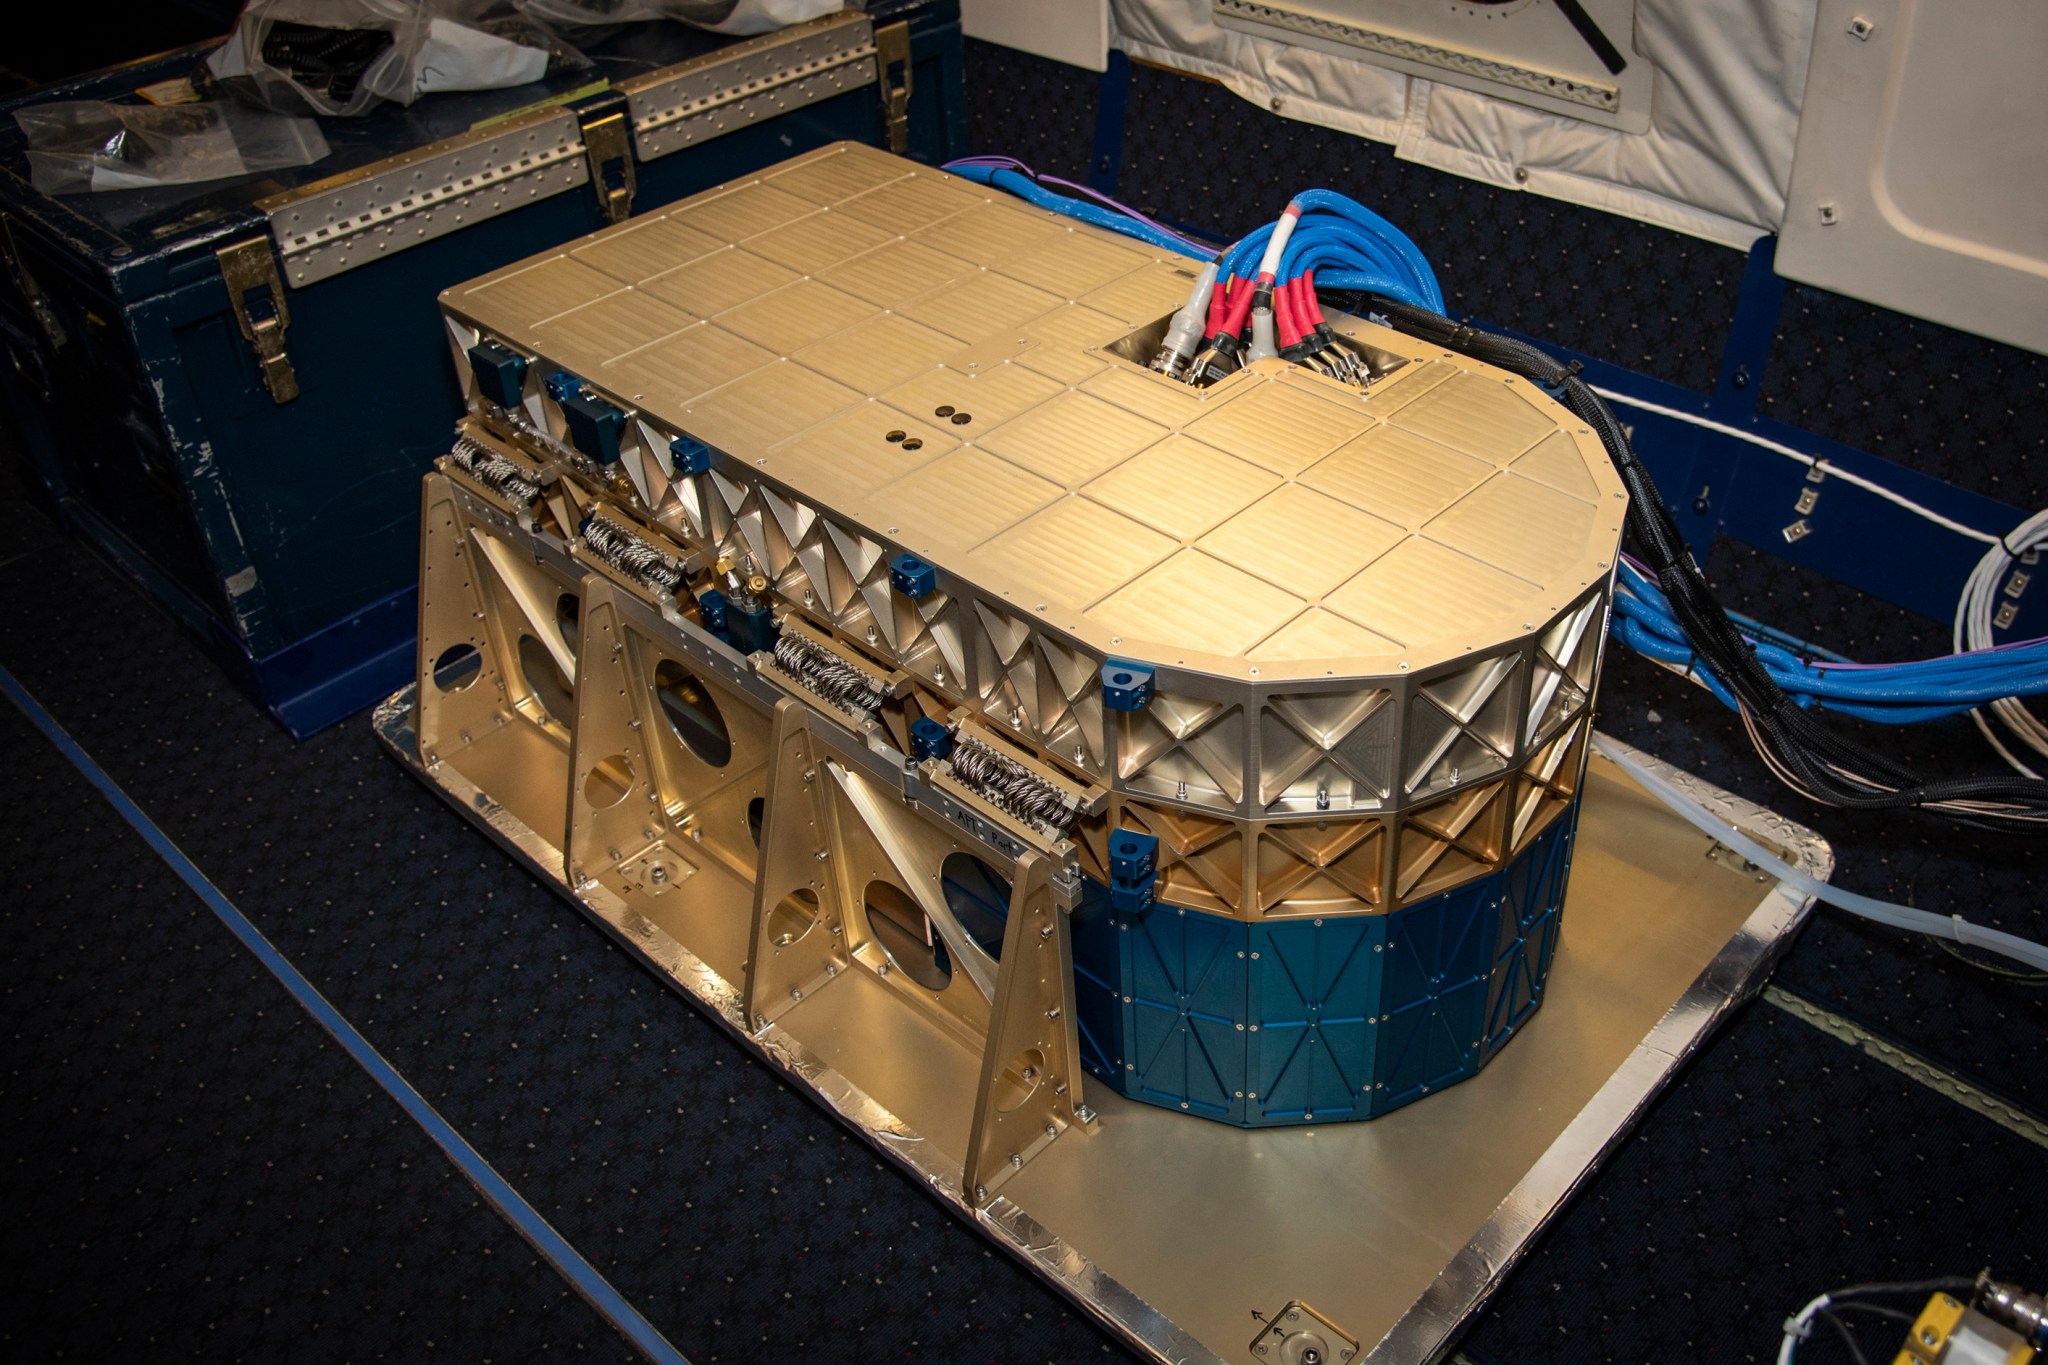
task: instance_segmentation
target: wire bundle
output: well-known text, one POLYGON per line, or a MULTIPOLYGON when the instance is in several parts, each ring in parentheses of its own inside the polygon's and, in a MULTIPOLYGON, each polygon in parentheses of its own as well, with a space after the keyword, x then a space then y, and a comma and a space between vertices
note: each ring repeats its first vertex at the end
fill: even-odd
MULTIPOLYGON (((1743 638, 1769 675, 1802 706, 1816 706, 1884 724, 1918 723, 1968 713, 1983 705, 2000 705, 2002 699, 2048 693, 2048 640, 2032 640, 1907 663, 1870 665, 1841 660, 1810 659, 1745 629, 1743 638)), ((1727 705, 1735 706, 1734 698, 1714 671, 1699 660, 1661 589, 1640 564, 1625 558, 1621 567, 1613 633, 1628 646, 1656 661, 1681 667, 1727 705)), ((2034 717, 2013 703, 2031 723, 2034 717)))
POLYGON ((1216 251, 1085 185, 1049 175, 1042 175, 1021 161, 1007 156, 976 156, 951 161, 942 168, 965 179, 1002 189, 1040 207, 1204 261, 1215 259, 1216 251))
MULTIPOLYGON (((1642 559, 1625 571, 1615 624, 1623 640, 1654 658, 1685 667, 1741 715, 1754 747, 1779 780, 1815 802, 1851 809, 1922 809, 1965 825, 2002 830, 2037 830, 2048 823, 2048 784, 1999 743, 1978 708, 1986 707, 2029 747, 2048 756, 2048 731, 2017 698, 2048 692, 2048 640, 1990 649, 1996 594, 2015 558, 2048 542, 2048 512, 2031 520, 1989 550, 1970 581, 1956 621, 1957 657, 1877 667, 1810 660, 1741 628, 1717 602, 1661 496, 1604 398, 1569 368, 1532 345, 1448 321, 1434 272, 1411 240, 1376 214, 1332 190, 1310 190, 1294 197, 1280 216, 1218 253, 1087 187, 1039 175, 1011 158, 983 157, 948 164, 958 174, 1011 191, 1035 204, 1208 262, 1183 306, 1169 319, 1153 369, 1193 384, 1207 384, 1254 360, 1275 355, 1354 383, 1368 382, 1358 355, 1337 342, 1320 309, 1318 290, 1350 292, 1353 311, 1371 311, 1401 330, 1525 377, 1551 391, 1597 433, 1631 494, 1629 519, 1642 559), (2018 775, 1925 780, 1896 760, 1825 725, 1819 709, 1898 724, 1971 712, 2018 775), (1089 203, 1048 188, 1074 189, 1089 203)), ((1881 487, 1878 493, 1932 515, 1881 487)))
POLYGON ((1208 384, 1250 361, 1276 355, 1361 387, 1370 377, 1358 357, 1338 343, 1319 306, 1317 288, 1369 290, 1441 313, 1444 301, 1433 270, 1414 242, 1379 215, 1334 190, 1312 189, 1295 196, 1277 219, 1254 230, 1220 253, 1087 186, 1039 173, 1015 158, 982 155, 949 162, 944 169, 965 178, 1008 191, 1036 205, 1209 263, 1168 328, 1152 368, 1193 384, 1208 384))
MULTIPOLYGON (((1719 604, 1686 547, 1676 522, 1610 408, 1575 372, 1531 344, 1481 332, 1395 298, 1367 295, 1364 305, 1399 329, 1526 378, 1552 392, 1599 436, 1630 494, 1629 525, 1639 547, 1643 580, 1654 584, 1663 600, 1652 603, 1676 628, 1702 677, 1712 676, 1723 699, 1740 713, 1753 745, 1776 777, 1819 804, 1866 810, 1917 808, 1977 828, 2037 832, 2048 823, 2048 780, 2006 775, 1925 780, 1893 758, 1832 729, 1772 674, 1762 649, 1744 635, 1719 604)), ((1648 632, 1648 623, 1623 606, 1624 617, 1648 632)))
POLYGON ((1793 1365, 1799 1344, 1806 1339, 1815 1320, 1826 1322, 1835 1332, 1857 1365, 1869 1365, 1868 1359, 1840 1314, 1845 1311, 1863 1312, 1909 1327, 1915 1319, 1911 1312, 1867 1300, 1895 1295, 1910 1295, 1944 1292, 1965 1297, 1973 1292, 1976 1282, 1963 1277, 1945 1277, 1916 1282, 1874 1283, 1849 1286, 1816 1297, 1784 1323, 1777 1365, 1793 1365))
MULTIPOLYGON (((1992 648, 1999 590, 2018 559, 2048 546, 2048 510, 2034 515, 1992 544, 1967 579, 1960 598, 1952 635, 1957 651, 1983 651, 1992 648)), ((2048 727, 2017 699, 2018 695, 2036 695, 2038 691, 2016 691, 1988 701, 1988 709, 2016 739, 2039 755, 2048 756, 2048 727)), ((2041 776, 2008 748, 1979 710, 1971 716, 1988 741, 2016 771, 2030 778, 2041 776)), ((2030 641, 2001 648, 2016 651, 2043 643, 2030 641)))
POLYGON ((1312 189, 1295 196, 1276 220, 1251 231, 1219 256, 1213 284, 1198 283, 1180 317, 1204 312, 1199 351, 1185 344, 1176 327, 1154 367, 1191 383, 1206 384, 1253 360, 1276 356, 1362 386, 1369 378, 1357 356, 1339 343, 1323 315, 1317 293, 1319 288, 1367 290, 1440 314, 1444 300, 1433 270, 1414 242, 1380 216, 1335 191, 1312 189))

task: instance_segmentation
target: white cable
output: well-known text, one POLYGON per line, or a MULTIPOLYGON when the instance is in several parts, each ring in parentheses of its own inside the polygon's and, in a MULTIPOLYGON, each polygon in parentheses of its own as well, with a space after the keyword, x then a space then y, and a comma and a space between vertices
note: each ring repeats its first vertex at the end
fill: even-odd
POLYGON ((1927 934, 2008 957, 2039 971, 2048 971, 2048 946, 1980 925, 1954 915, 1945 916, 1895 904, 1837 888, 1789 865, 1741 829, 1726 822, 1604 735, 1594 735, 1594 747, 1692 825, 1804 893, 1856 915, 1899 929, 1927 934))
MULTIPOLYGON (((2032 516, 1986 551, 1967 579, 1958 604, 1953 631, 1954 649, 1961 651, 1995 646, 1993 617, 2000 591, 2017 557, 2048 544, 2048 510, 2032 516)), ((1989 704, 1989 710, 2024 746, 2048 757, 2048 728, 2017 698, 2003 698, 1989 704)), ((2000 740, 1980 708, 1972 711, 1972 720, 2009 765, 2030 779, 2040 776, 2000 740)))
POLYGON ((1257 279, 1258 284, 1270 284, 1276 276, 1278 267, 1287 242, 1302 212, 1298 204, 1291 201, 1277 221, 1258 266, 1257 279))
MULTIPOLYGON (((1716 432, 1788 458, 1863 489, 1944 528, 1989 547, 1967 581, 1958 605, 1954 626, 1954 648, 1958 653, 1994 647, 1991 621, 1997 593, 2016 557, 2007 551, 2008 544, 2021 554, 2048 545, 2048 512, 2038 513, 2002 539, 1950 519, 1881 485, 1778 442, 1720 422, 1595 386, 1594 391, 1611 401, 1716 432)), ((2023 745, 2048 758, 2048 728, 2018 698, 2004 698, 1989 704, 1989 709, 2023 745)), ((2023 776, 2038 779, 2041 775, 2005 745, 1979 708, 1971 711, 1972 720, 2005 762, 2023 776)))
POLYGON ((1865 490, 1944 528, 1984 544, 1998 545, 1998 537, 1953 520, 1879 484, 1794 448, 1733 426, 1593 385, 1595 392, 1608 400, 1722 434, 1783 456, 1865 490))
POLYGON ((1787 1319, 1783 1325, 1783 1337, 1777 1358, 1777 1365, 1793 1365, 1797 1346, 1810 1332, 1813 1318, 1831 1304, 1832 1300, 1828 1295, 1824 1294, 1812 1300, 1797 1314, 1787 1319))

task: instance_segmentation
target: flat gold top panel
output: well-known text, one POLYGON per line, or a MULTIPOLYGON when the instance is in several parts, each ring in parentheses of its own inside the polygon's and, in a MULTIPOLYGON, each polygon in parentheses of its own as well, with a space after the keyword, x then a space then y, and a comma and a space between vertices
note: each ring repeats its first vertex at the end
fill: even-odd
POLYGON ((1272 360, 1199 391, 1157 375, 1109 348, 1181 304, 1197 269, 1188 259, 1036 209, 999 192, 854 144, 839 144, 447 291, 442 302, 456 318, 579 375, 654 424, 699 435, 762 479, 1029 610, 1097 650, 1242 677, 1317 677, 1425 666, 1523 634, 1609 575, 1626 504, 1597 438, 1527 382, 1352 318, 1332 317, 1337 330, 1403 362, 1364 393, 1272 360))

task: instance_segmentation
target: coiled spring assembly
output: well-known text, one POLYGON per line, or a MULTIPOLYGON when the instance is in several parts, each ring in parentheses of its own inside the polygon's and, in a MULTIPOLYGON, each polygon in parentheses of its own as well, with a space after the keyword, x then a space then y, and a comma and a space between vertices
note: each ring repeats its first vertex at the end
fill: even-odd
POLYGON ((813 692, 840 707, 860 713, 872 713, 880 706, 884 693, 874 679, 804 636, 785 630, 777 640, 772 651, 773 660, 781 670, 813 692))
POLYGON ((1080 814, 1074 799, 1018 763, 968 735, 960 735, 949 759, 955 776, 995 806, 1016 817, 1063 836, 1080 814))
POLYGON ((467 436, 459 436, 451 452, 451 460, 472 478, 507 500, 521 506, 530 506, 539 495, 539 486, 525 470, 502 455, 467 436))
POLYGON ((592 517, 584 523, 580 534, 585 547, 617 571, 654 591, 675 593, 684 583, 688 575, 681 561, 659 549, 628 529, 602 517, 592 517))

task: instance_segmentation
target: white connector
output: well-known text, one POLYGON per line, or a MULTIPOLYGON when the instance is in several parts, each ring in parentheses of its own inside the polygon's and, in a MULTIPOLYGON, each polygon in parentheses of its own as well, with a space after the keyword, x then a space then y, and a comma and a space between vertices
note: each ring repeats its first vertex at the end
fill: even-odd
POLYGON ((1206 333, 1207 311, 1218 276, 1218 266, 1213 262, 1205 266, 1184 304, 1171 318, 1160 348, 1152 363, 1151 369, 1177 377, 1200 345, 1206 333))
POLYGON ((1248 366, 1253 362, 1265 358, 1277 358, 1279 354, 1276 336, 1274 315, 1270 307, 1255 307, 1251 316, 1251 339, 1244 352, 1243 363, 1248 366))

